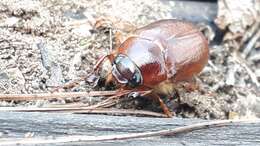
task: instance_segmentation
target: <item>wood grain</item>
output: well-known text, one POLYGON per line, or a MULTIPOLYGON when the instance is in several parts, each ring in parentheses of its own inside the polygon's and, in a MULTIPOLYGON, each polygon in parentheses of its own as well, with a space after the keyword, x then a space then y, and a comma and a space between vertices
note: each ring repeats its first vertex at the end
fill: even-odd
MULTIPOLYGON (((99 115, 86 115, 58 113, 32 113, 0 112, 0 142, 12 138, 16 139, 19 138, 23 138, 29 133, 33 133, 35 138, 51 138, 55 137, 79 135, 94 136, 117 135, 123 134, 147 132, 159 130, 173 129, 178 127, 197 123, 206 122, 206 120, 194 119, 168 118, 156 118, 132 117, 128 116, 124 117, 99 115)), ((229 126, 221 127, 216 127, 189 132, 169 137, 156 137, 136 139, 115 141, 95 142, 76 142, 64 143, 70 145, 123 145, 127 146, 134 145, 161 145, 165 146, 170 145, 225 145, 260 145, 260 123, 234 123, 229 126)), ((65 145, 58 143, 54 145, 65 145)))

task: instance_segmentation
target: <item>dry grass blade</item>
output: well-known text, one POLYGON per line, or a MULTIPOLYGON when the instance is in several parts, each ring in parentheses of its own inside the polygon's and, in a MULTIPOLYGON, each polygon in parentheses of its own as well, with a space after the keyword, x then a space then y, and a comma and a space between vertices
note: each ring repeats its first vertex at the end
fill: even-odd
POLYGON ((163 114, 158 113, 154 112, 146 111, 142 110, 138 110, 120 109, 102 108, 87 107, 71 108, 26 108, 8 107, 0 107, 0 112, 8 111, 13 112, 57 112, 77 114, 96 114, 115 115, 123 115, 127 116, 129 115, 142 116, 159 117, 164 118, 167 117, 163 114))
MULTIPOLYGON (((110 107, 114 105, 118 102, 119 97, 120 97, 124 95, 128 94, 132 92, 135 92, 133 91, 129 91, 127 92, 123 92, 120 94, 109 97, 107 99, 96 104, 95 107, 110 107)), ((144 96, 152 92, 151 90, 146 90, 148 91, 139 91, 139 93, 143 96, 144 96)))
MULTIPOLYGON (((123 92, 121 91, 91 91, 89 92, 68 92, 46 93, 28 94, 0 94, 0 100, 10 100, 19 101, 23 100, 28 101, 35 100, 39 100, 48 99, 46 100, 52 99, 73 97, 88 96, 107 96, 116 95, 123 92)), ((122 93, 129 93, 132 91, 130 90, 126 90, 122 93)))
POLYGON ((13 138, 5 139, 1 139, 0 145, 5 145, 32 144, 54 144, 61 143, 82 142, 89 142, 108 141, 123 140, 139 138, 145 138, 159 136, 171 136, 196 130, 205 129, 215 127, 228 126, 233 123, 260 123, 260 120, 218 120, 220 121, 215 121, 199 123, 180 127, 174 128, 173 129, 163 130, 151 132, 136 133, 126 134, 116 135, 96 136, 88 136, 84 135, 76 136, 68 136, 56 137, 51 139, 43 138, 29 138, 17 139, 13 138))
MULTIPOLYGON (((110 106, 116 103, 117 102, 113 99, 119 98, 121 96, 128 94, 133 91, 127 90, 125 90, 125 91, 118 94, 110 97, 105 100, 102 101, 94 105, 86 106, 77 106, 77 104, 76 104, 73 106, 67 107, 65 104, 64 106, 62 105, 54 107, 41 108, 37 108, 19 107, 0 107, 0 111, 6 111, 23 112, 59 112, 57 111, 64 112, 71 112, 81 110, 92 110, 98 108, 110 106)), ((151 92, 150 90, 146 91, 141 91, 141 94, 144 95, 145 95, 151 92)))
MULTIPOLYGON (((114 105, 118 102, 118 99, 122 96, 130 93, 134 91, 131 90, 129 91, 127 90, 126 92, 122 92, 116 95, 108 97, 108 98, 104 100, 97 103, 98 104, 92 105, 91 106, 81 103, 76 103, 61 105, 51 105, 47 107, 54 108, 52 107, 57 108, 71 108, 88 107, 96 108, 101 107, 110 107, 114 105)), ((150 91, 152 90, 148 90, 146 91, 140 91, 138 92, 142 95, 140 96, 144 96, 152 92, 150 91)))
POLYGON ((79 110, 84 110, 95 109, 91 107, 87 107, 71 108, 65 108, 67 107, 61 108, 63 107, 59 108, 39 108, 35 107, 37 108, 23 107, 0 107, 0 112, 8 112, 6 111, 15 112, 67 112, 72 113, 79 110))
POLYGON ((137 110, 121 109, 114 109, 108 108, 110 109, 105 108, 101 108, 99 109, 83 110, 72 112, 75 114, 100 114, 117 115, 121 115, 126 116, 130 115, 139 116, 145 116, 154 117, 164 118, 168 117, 164 114, 148 111, 141 110, 137 110))
MULTIPOLYGON (((125 90, 113 96, 107 98, 107 99, 100 102, 94 105, 86 106, 81 105, 83 104, 76 104, 72 106, 61 105, 54 107, 39 108, 17 107, 0 107, 0 112, 8 111, 17 112, 58 112, 77 113, 87 113, 92 114, 96 113, 103 114, 117 114, 144 115, 158 117, 165 117, 164 115, 152 112, 145 111, 147 112, 136 110, 138 111, 124 110, 117 110, 117 111, 110 109, 101 109, 105 107, 110 107, 117 103, 117 99, 122 96, 128 94, 133 91, 127 90, 125 90)), ((150 93, 151 91, 149 90, 147 91, 140 91, 141 95, 145 95, 150 93)))
MULTIPOLYGON (((114 98, 122 96, 126 94, 128 94, 132 91, 124 91, 126 92, 122 92, 116 95, 112 96, 107 99, 100 102, 94 105, 88 106, 83 107, 81 106, 74 105, 74 107, 68 107, 60 105, 60 106, 45 108, 30 108, 26 107, 22 108, 18 107, 0 107, 0 111, 5 111, 22 112, 72 112, 80 110, 85 110, 94 109, 100 107, 106 107, 104 106, 114 104, 113 98, 114 100, 114 98)), ((45 97, 47 96, 42 96, 45 97)))

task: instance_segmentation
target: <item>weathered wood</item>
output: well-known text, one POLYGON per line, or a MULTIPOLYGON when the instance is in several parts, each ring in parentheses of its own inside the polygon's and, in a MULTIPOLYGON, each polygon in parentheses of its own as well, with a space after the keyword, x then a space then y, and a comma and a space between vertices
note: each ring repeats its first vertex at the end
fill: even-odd
MULTIPOLYGON (((205 120, 196 119, 166 118, 154 118, 132 117, 107 116, 101 115, 78 115, 59 113, 27 113, 5 112, 0 112, 0 142, 5 140, 7 138, 23 138, 28 133, 34 133, 34 137, 55 137, 73 135, 84 135, 93 136, 122 134, 146 132, 158 130, 163 130, 196 123, 205 122, 205 120)), ((200 130, 169 137, 157 137, 127 140, 103 142, 94 142, 89 143, 83 142, 77 142, 69 143, 68 145, 76 144, 79 145, 260 145, 260 124, 258 123, 253 124, 245 123, 235 123, 230 126, 213 128, 200 130)), ((63 144, 55 144, 58 145, 65 145, 63 144)))

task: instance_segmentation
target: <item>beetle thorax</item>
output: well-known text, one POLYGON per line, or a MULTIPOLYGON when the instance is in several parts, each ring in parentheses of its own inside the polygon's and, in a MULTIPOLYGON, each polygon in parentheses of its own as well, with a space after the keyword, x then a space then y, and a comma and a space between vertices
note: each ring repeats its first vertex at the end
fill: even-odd
POLYGON ((143 80, 143 84, 146 85, 152 86, 161 82, 166 79, 166 71, 164 57, 162 50, 155 42, 148 39, 136 37, 130 37, 121 45, 119 49, 119 53, 127 55, 134 63, 140 70, 143 80))

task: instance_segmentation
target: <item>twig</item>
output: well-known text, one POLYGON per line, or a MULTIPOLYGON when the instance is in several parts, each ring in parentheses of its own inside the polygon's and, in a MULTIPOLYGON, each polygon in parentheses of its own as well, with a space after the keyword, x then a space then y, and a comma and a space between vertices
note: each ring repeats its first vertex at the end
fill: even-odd
POLYGON ((1 139, 0 145, 5 145, 32 144, 54 144, 61 143, 82 142, 96 142, 109 141, 122 140, 126 140, 138 138, 146 138, 160 136, 173 136, 175 135, 193 131, 197 130, 210 128, 215 127, 229 126, 230 124, 235 123, 260 123, 260 120, 218 120, 220 121, 215 121, 199 123, 185 126, 178 127, 173 129, 156 131, 152 132, 135 133, 127 134, 116 135, 98 136, 88 136, 84 135, 74 136, 68 136, 56 137, 52 139, 42 138, 25 138, 21 139, 15 138, 1 139))
POLYGON ((251 61, 256 62, 260 60, 260 53, 255 54, 249 56, 251 57, 247 58, 251 61))
POLYGON ((243 51, 243 54, 242 54, 245 59, 253 48, 255 44, 260 37, 260 30, 257 31, 257 32, 251 39, 246 46, 243 51))
POLYGON ((247 41, 251 38, 253 38, 251 37, 255 34, 253 33, 256 33, 259 28, 260 22, 258 21, 256 21, 245 33, 242 38, 239 45, 242 46, 244 45, 246 41, 247 41))
POLYGON ((258 87, 260 87, 260 85, 258 81, 257 77, 254 73, 248 66, 245 60, 238 54, 236 53, 238 52, 234 52, 233 54, 232 52, 232 55, 237 62, 242 66, 245 68, 253 83, 256 83, 254 84, 258 87))
MULTIPOLYGON (((75 97, 86 96, 108 96, 115 95, 123 91, 91 91, 89 92, 64 92, 50 93, 46 93, 28 94, 0 94, 0 100, 13 100, 17 101, 26 100, 26 101, 33 100, 40 100, 47 99, 47 100, 51 99, 62 98, 66 98, 71 97, 71 98, 75 97)), ((130 90, 126 90, 122 92, 126 92, 125 93, 132 91, 130 90)))

